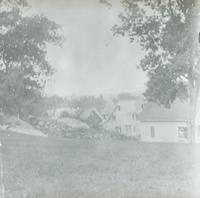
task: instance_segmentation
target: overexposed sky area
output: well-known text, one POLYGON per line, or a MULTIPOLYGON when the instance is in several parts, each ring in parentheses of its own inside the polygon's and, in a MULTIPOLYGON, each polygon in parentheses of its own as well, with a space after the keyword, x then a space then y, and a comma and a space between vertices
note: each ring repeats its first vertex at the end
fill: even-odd
POLYGON ((62 48, 51 46, 48 50, 48 59, 56 71, 52 78, 51 82, 48 83, 45 90, 49 94, 54 95, 54 94, 62 96, 74 94, 79 95, 88 95, 115 92, 127 92, 125 91, 138 92, 144 90, 146 78, 144 72, 136 68, 143 54, 138 44, 130 43, 127 37, 114 37, 111 30, 112 26, 119 22, 118 15, 122 9, 117 1, 114 2, 112 8, 108 9, 105 5, 100 4, 98 0, 55 0, 45 0, 41 1, 37 0, 31 0, 29 2, 35 12, 42 14, 53 20, 62 26, 62 33, 65 38, 62 48))

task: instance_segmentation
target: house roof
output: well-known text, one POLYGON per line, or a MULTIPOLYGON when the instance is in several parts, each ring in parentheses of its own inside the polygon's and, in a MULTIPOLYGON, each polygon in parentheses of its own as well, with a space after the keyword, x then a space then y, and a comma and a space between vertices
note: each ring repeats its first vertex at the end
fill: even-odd
POLYGON ((189 117, 189 107, 188 103, 183 103, 179 101, 175 101, 171 106, 170 108, 167 108, 161 105, 151 102, 145 104, 142 111, 139 115, 139 120, 143 122, 187 122, 189 117))
POLYGON ((126 100, 120 101, 116 104, 115 105, 113 104, 112 108, 108 109, 110 110, 108 114, 109 116, 105 121, 104 119, 104 123, 109 122, 111 120, 112 116, 113 116, 117 113, 118 107, 120 107, 120 111, 122 112, 131 113, 137 113, 137 114, 141 112, 141 107, 144 102, 143 100, 131 99, 133 100, 126 100))
POLYGON ((91 114, 92 113, 93 113, 99 117, 102 122, 103 120, 103 118, 96 108, 89 108, 91 109, 87 109, 80 113, 79 118, 83 120, 87 120, 91 114))
POLYGON ((125 112, 140 113, 142 109, 141 108, 141 107, 144 102, 145 101, 139 100, 129 100, 125 101, 121 101, 116 104, 119 106, 120 106, 121 110, 125 112))

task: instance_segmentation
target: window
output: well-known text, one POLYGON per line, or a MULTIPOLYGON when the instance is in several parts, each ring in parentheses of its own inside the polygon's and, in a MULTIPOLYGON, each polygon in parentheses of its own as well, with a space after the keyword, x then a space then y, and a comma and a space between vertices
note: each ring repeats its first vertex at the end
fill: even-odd
POLYGON ((131 125, 125 125, 125 128, 127 133, 131 133, 131 125))
POLYGON ((136 114, 132 114, 132 119, 135 120, 136 120, 136 114))
POLYGON ((136 129, 134 125, 132 126, 133 132, 134 133, 136 133, 136 129))
POLYGON ((128 125, 128 131, 131 132, 131 125, 128 125))
POLYGON ((118 126, 116 127, 115 128, 115 129, 117 133, 121 133, 121 128, 122 127, 118 126))
POLYGON ((151 126, 150 129, 151 137, 154 138, 155 136, 155 127, 151 126))
POLYGON ((187 127, 178 127, 178 135, 179 139, 187 139, 188 137, 188 132, 187 127))
POLYGON ((117 106, 117 110, 120 111, 121 107, 120 109, 120 106, 117 106))

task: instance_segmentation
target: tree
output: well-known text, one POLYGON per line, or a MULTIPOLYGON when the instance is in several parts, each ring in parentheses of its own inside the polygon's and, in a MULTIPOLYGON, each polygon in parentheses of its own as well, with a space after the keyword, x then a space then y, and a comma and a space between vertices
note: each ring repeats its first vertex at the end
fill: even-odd
POLYGON ((55 114, 56 110, 56 109, 66 107, 68 104, 67 98, 65 98, 54 95, 54 96, 45 97, 43 98, 44 102, 44 104, 46 111, 49 110, 53 110, 55 114))
POLYGON ((84 110, 90 108, 97 108, 99 110, 103 109, 105 106, 105 101, 102 95, 101 95, 97 97, 91 96, 83 96, 75 98, 73 98, 70 102, 69 100, 69 105, 74 108, 77 108, 77 106, 80 110, 84 110))
POLYGON ((125 101, 136 100, 140 98, 130 93, 126 92, 123 92, 118 94, 116 99, 118 100, 116 101, 125 101))
POLYGON ((10 8, 14 8, 22 6, 23 7, 27 7, 28 5, 27 1, 25 0, 0 0, 0 5, 1 7, 5 7, 6 6, 10 8))
POLYGON ((9 113, 23 115, 30 106, 36 102, 41 97, 42 91, 48 78, 53 74, 53 69, 46 59, 47 49, 47 43, 60 44, 62 39, 58 32, 60 26, 54 22, 43 16, 24 16, 22 10, 18 6, 26 5, 25 0, 10 0, 6 8, 0 12, 0 82, 1 80, 0 89, 0 104, 4 111, 9 113))
POLYGON ((198 41, 198 26, 200 6, 198 0, 127 0, 123 0, 122 3, 124 10, 119 16, 121 23, 113 27, 114 35, 128 35, 131 42, 139 42, 142 48, 146 53, 145 57, 141 60, 141 68, 148 73, 149 80, 147 84, 147 89, 144 95, 145 95, 148 100, 153 101, 168 107, 171 105, 176 98, 180 98, 182 100, 189 98, 190 106, 190 119, 191 141, 194 141, 195 137, 196 118, 200 83, 200 53, 198 41))

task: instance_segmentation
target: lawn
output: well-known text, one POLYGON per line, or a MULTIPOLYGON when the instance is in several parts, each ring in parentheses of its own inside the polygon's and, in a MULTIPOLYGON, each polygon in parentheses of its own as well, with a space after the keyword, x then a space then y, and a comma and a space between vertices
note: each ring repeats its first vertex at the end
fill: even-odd
POLYGON ((16 135, 8 135, 2 132, 1 137, 3 144, 2 150, 4 169, 4 176, 5 192, 6 198, 37 198, 84 198, 88 197, 95 198, 121 198, 144 197, 160 198, 161 197, 200 197, 200 146, 196 145, 178 144, 164 144, 142 143, 136 142, 132 140, 113 140, 109 139, 103 140, 53 139, 16 135))

